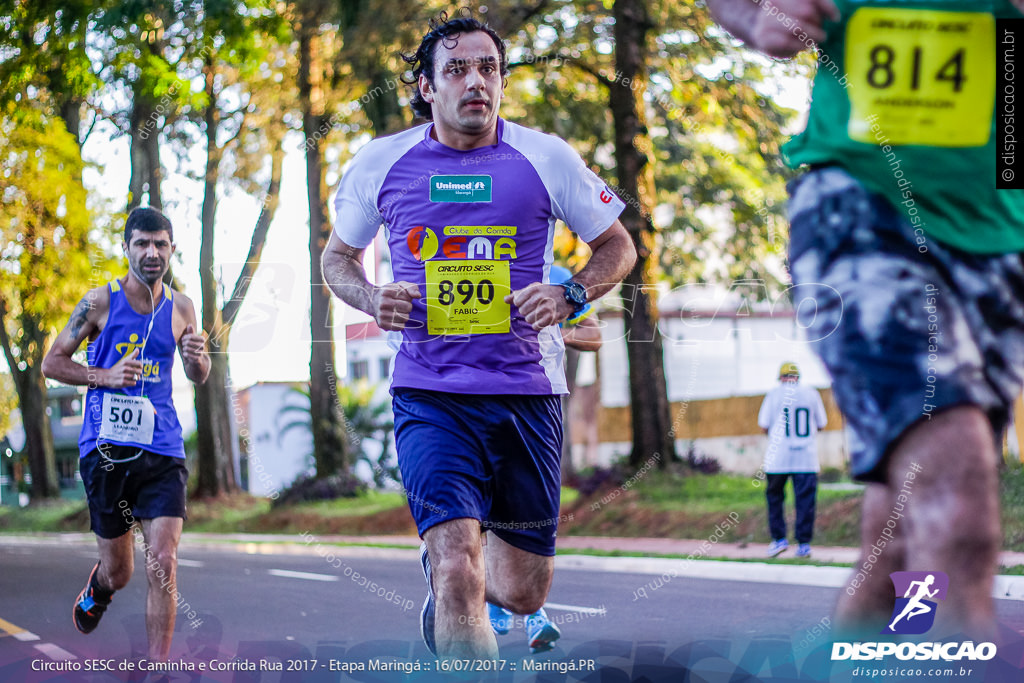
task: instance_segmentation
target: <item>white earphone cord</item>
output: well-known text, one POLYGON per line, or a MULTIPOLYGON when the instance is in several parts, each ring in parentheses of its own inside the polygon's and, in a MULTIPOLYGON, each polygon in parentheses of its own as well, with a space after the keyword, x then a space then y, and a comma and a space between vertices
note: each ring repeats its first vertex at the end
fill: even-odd
MULTIPOLYGON (((153 296, 152 290, 135 271, 129 259, 129 272, 133 276, 144 286, 150 298, 151 304, 151 314, 149 323, 140 350, 139 359, 143 358, 147 344, 153 328, 158 310, 155 305, 155 300, 153 296)), ((130 462, 140 458, 144 451, 144 448, 139 448, 136 454, 128 458, 116 459, 110 458, 104 451, 104 446, 109 450, 112 445, 108 442, 101 443, 99 435, 97 435, 96 442, 96 447, 101 456, 108 462, 112 464, 120 464, 130 462)), ((145 378, 145 372, 141 378, 140 397, 144 396, 145 378)), ((161 302, 160 309, 166 302, 166 296, 161 302)))

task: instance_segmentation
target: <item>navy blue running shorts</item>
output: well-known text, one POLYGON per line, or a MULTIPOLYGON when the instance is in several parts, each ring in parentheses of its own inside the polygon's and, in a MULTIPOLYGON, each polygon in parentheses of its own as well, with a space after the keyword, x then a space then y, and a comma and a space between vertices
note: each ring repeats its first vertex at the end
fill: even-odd
POLYGON ((398 459, 409 505, 421 536, 434 525, 460 518, 479 519, 481 526, 517 548, 537 555, 554 556, 559 509, 562 430, 560 396, 470 395, 399 388, 393 390, 394 423, 398 459))
MULTIPOLYGON (((134 521, 159 517, 186 517, 186 488, 188 473, 184 459, 142 451, 141 456, 128 462, 111 463, 101 455, 98 449, 94 449, 80 459, 80 471, 88 500, 92 532, 101 538, 110 539, 118 538, 129 531, 134 521)), ((103 443, 104 454, 111 460, 125 460, 139 452, 139 448, 103 443)))
POLYGON ((860 480, 885 483, 887 456, 909 428, 948 408, 965 405, 977 406, 987 414, 999 444, 1016 397, 1020 395, 1024 365, 1024 254, 970 254, 936 241, 881 196, 871 194, 853 177, 836 166, 811 171, 790 184, 790 260, 797 319, 832 375, 834 395, 851 428, 852 474, 860 480))

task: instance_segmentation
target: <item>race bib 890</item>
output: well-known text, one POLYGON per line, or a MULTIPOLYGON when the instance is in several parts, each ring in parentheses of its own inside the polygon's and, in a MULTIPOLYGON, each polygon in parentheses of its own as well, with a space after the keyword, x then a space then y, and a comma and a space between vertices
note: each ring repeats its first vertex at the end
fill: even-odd
POLYGON ((429 334, 440 335, 488 334, 506 333, 510 332, 510 306, 503 298, 510 293, 510 262, 501 260, 452 259, 426 262, 427 310, 427 325, 429 334))
POLYGON ((969 147, 986 145, 990 136, 995 99, 995 21, 991 14, 891 8, 861 8, 852 15, 847 26, 845 62, 849 84, 848 92, 851 105, 848 132, 852 140, 878 144, 880 134, 893 144, 947 147, 969 147))

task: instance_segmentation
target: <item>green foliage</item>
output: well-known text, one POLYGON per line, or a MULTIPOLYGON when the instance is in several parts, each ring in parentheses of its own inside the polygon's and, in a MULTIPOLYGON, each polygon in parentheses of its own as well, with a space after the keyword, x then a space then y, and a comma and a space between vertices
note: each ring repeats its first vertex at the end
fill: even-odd
MULTIPOLYGON (((17 406, 17 397, 13 379, 9 373, 5 372, 0 372, 0 437, 7 433, 11 426, 11 413, 17 406)), ((0 451, 0 457, 5 455, 0 451)))
MULTIPOLYGON (((366 462, 371 468, 375 484, 379 487, 401 480, 397 465, 391 461, 390 444, 394 424, 391 419, 389 403, 385 400, 374 401, 375 387, 363 381, 350 385, 339 385, 335 387, 336 408, 342 412, 348 432, 347 437, 352 447, 356 461, 366 462), (364 445, 367 439, 374 441, 380 445, 380 456, 372 457, 364 445)), ((308 387, 293 388, 290 393, 299 401, 285 406, 277 413, 279 445, 285 434, 296 429, 312 433, 309 409, 310 396, 308 387)))
MULTIPOLYGON (((646 198, 658 233, 659 276, 673 284, 751 279, 764 279, 773 294, 784 279, 784 183, 791 175, 782 164, 779 147, 796 113, 777 105, 772 97, 778 77, 802 76, 809 72, 806 60, 784 67, 740 48, 711 21, 703 2, 649 2, 649 14, 655 23, 653 45, 647 60, 648 80, 643 96, 652 148, 646 153, 654 171, 655 197, 646 198)), ((615 69, 611 2, 600 3, 589 0, 566 0, 550 3, 541 20, 524 27, 509 41, 514 70, 502 109, 506 116, 568 139, 604 178, 614 177, 611 115, 607 100, 607 85, 620 80, 615 69)))
POLYGON ((82 0, 0 0, 0 105, 31 102, 43 105, 45 114, 58 117, 65 102, 84 99, 100 86, 100 80, 92 70, 91 61, 86 51, 89 16, 96 7, 96 3, 82 0))
POLYGON ((90 280, 103 272, 108 263, 104 253, 90 248, 90 243, 101 235, 93 227, 92 217, 86 205, 86 193, 80 182, 82 163, 77 143, 60 121, 27 107, 10 108, 0 120, 0 289, 0 297, 9 315, 3 320, 11 340, 15 363, 20 370, 41 360, 49 333, 63 323, 83 294, 90 280))

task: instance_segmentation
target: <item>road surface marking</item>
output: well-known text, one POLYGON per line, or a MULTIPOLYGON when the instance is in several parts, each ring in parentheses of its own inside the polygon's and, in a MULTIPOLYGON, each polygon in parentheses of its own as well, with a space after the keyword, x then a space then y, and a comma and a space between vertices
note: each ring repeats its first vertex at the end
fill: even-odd
POLYGON ((25 642, 40 640, 40 637, 24 629, 2 619, 0 619, 0 630, 1 630, 12 636, 17 640, 25 642))
POLYGON ((605 614, 607 610, 603 608, 594 608, 578 606, 566 605, 557 603, 547 602, 543 607, 550 609, 599 615, 605 614))
POLYGON ((63 649, 56 645, 49 643, 42 643, 35 645, 35 648, 53 660, 66 660, 77 659, 77 656, 63 649))
POLYGON ((340 580, 336 575, 328 575, 313 573, 274 569, 268 570, 268 572, 271 575, 289 578, 294 578, 308 580, 331 582, 340 580))
POLYGON ((204 567, 204 563, 202 561, 179 559, 177 563, 180 566, 199 568, 204 567))

